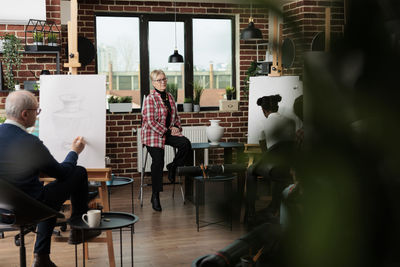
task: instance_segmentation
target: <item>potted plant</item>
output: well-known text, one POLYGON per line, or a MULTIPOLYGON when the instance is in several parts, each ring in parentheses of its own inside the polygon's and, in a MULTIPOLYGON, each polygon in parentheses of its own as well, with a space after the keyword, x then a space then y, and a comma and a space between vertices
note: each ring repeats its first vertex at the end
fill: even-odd
POLYGON ((226 89, 226 96, 227 100, 232 100, 233 95, 235 91, 235 88, 233 87, 227 86, 226 89))
POLYGON ((199 112, 200 110, 200 102, 201 96, 204 90, 203 86, 198 81, 194 83, 194 97, 193 101, 194 107, 193 106, 194 112, 199 112))
POLYGON ((166 91, 172 95, 175 101, 176 102, 177 102, 178 92, 178 85, 175 83, 168 83, 166 89, 166 91))
POLYGON ((253 61, 250 66, 246 72, 246 76, 244 79, 244 86, 243 91, 245 96, 247 97, 248 95, 249 87, 250 77, 256 76, 260 69, 257 64, 257 61, 253 61))
POLYGON ((15 90, 20 90, 20 84, 18 80, 16 80, 15 83, 15 90))
POLYGON ((186 112, 191 112, 192 110, 192 98, 184 98, 183 111, 186 112))
POLYGON ((37 32, 37 31, 33 33, 34 45, 43 45, 43 33, 41 32, 37 32))
POLYGON ((109 111, 112 112, 131 112, 132 110, 132 97, 130 96, 125 96, 121 97, 117 96, 112 96, 108 98, 109 107, 109 111))
POLYGON ((51 46, 57 46, 57 39, 58 35, 56 33, 52 32, 51 31, 48 35, 47 40, 48 38, 48 45, 51 46))
POLYGON ((4 42, 3 45, 3 60, 5 67, 4 74, 6 82, 6 85, 9 90, 15 90, 15 81, 13 71, 18 70, 21 64, 22 58, 22 54, 18 51, 22 48, 21 41, 15 35, 7 34, 3 38, 4 42))

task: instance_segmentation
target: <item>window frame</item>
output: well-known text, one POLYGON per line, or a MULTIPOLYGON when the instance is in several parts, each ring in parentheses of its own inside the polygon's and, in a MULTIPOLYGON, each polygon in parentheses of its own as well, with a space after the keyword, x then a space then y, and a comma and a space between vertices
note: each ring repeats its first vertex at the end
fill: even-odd
MULTIPOLYGON (((232 84, 236 86, 236 31, 236 17, 233 15, 218 15, 196 14, 176 14, 176 22, 184 22, 184 72, 185 78, 184 91, 185 97, 191 97, 193 100, 193 81, 194 77, 193 64, 193 19, 227 19, 231 20, 231 36, 232 80, 232 84)), ((97 51, 96 16, 113 17, 139 17, 139 47, 140 71, 140 90, 141 100, 150 93, 149 81, 150 77, 149 60, 149 49, 148 44, 149 22, 152 21, 163 21, 174 22, 175 16, 173 13, 133 13, 111 12, 95 12, 94 17, 94 24, 96 48, 97 51)), ((200 109, 204 111, 209 110, 219 110, 219 106, 207 106, 200 109)), ((98 61, 96 55, 95 64, 95 72, 98 73, 98 61)), ((171 43, 171 55, 173 52, 173 46, 171 43)), ((137 111, 141 109, 133 109, 137 111)))

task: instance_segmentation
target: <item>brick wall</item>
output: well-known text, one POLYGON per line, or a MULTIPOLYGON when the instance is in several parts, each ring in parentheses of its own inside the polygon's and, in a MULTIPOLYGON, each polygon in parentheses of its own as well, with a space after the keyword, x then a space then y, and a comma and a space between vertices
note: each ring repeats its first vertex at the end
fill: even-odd
POLYGON ((331 33, 343 33, 344 17, 344 4, 343 0, 321 0, 317 1, 313 0, 297 0, 283 6, 284 22, 284 37, 289 37, 294 41, 296 49, 296 54, 295 61, 292 68, 286 70, 285 74, 290 75, 301 75, 303 68, 303 56, 305 52, 311 51, 311 43, 316 34, 320 32, 325 32, 325 7, 331 7, 331 33))

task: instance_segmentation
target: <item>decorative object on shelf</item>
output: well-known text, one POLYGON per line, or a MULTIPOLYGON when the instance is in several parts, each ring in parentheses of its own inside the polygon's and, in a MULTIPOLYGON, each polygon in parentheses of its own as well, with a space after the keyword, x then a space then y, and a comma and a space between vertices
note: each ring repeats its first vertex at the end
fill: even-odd
POLYGON ((22 55, 19 51, 22 49, 21 40, 14 35, 6 34, 3 38, 4 42, 3 47, 3 60, 5 67, 4 73, 5 77, 6 87, 10 90, 14 90, 15 86, 15 80, 13 72, 14 71, 18 70, 21 64, 22 59, 22 55))
POLYGON ((175 33, 174 31, 175 39, 175 45, 174 52, 173 54, 169 56, 168 62, 171 63, 183 63, 184 61, 183 56, 178 53, 177 42, 176 22, 176 3, 174 0, 174 21, 175 33))
POLYGON ((194 112, 199 112, 200 110, 200 102, 202 94, 204 90, 204 89, 200 82, 199 81, 195 81, 194 84, 194 97, 193 101, 194 107, 193 106, 194 112))
POLYGON ((26 81, 24 81, 24 90, 34 91, 38 89, 36 89, 37 87, 37 83, 36 81, 28 80, 26 81))
POLYGON ((219 110, 222 111, 238 111, 239 103, 239 101, 237 100, 221 100, 223 99, 219 100, 219 110))
POLYGON ((44 20, 30 19, 28 23, 25 28, 25 51, 59 51, 60 49, 58 42, 58 37, 62 35, 60 35, 60 31, 57 25, 53 22, 49 22, 44 20), (33 39, 32 44, 29 44, 31 35, 33 39), (47 45, 44 43, 47 38, 47 45))
POLYGON ((226 89, 226 99, 228 100, 232 100, 233 96, 235 92, 235 88, 230 86, 227 86, 226 89))
POLYGON ((130 96, 125 96, 121 97, 117 96, 112 96, 108 98, 109 111, 113 113, 116 112, 131 112, 132 110, 132 97, 130 96))
POLYGON ((39 32, 34 32, 33 35, 33 40, 34 40, 33 44, 36 45, 43 45, 43 39, 44 37, 42 32, 38 31, 39 32))
POLYGON ((246 97, 248 96, 249 87, 250 77, 257 76, 258 72, 259 74, 260 69, 258 66, 257 61, 253 61, 250 66, 246 72, 246 76, 244 79, 244 89, 243 91, 246 97))
POLYGON ((53 32, 51 32, 48 34, 47 41, 48 45, 51 46, 55 46, 59 45, 57 43, 58 34, 53 32))
POLYGON ((207 137, 210 142, 210 145, 219 145, 219 142, 222 137, 224 133, 224 128, 219 125, 220 120, 209 120, 211 124, 211 125, 207 127, 206 131, 207 137))
POLYGON ((15 83, 14 87, 16 91, 21 90, 19 81, 17 81, 19 80, 15 81, 15 83))
POLYGON ((186 112, 192 112, 192 98, 184 98, 183 111, 186 112))
POLYGON ((254 22, 254 20, 252 16, 252 1, 250 4, 250 15, 248 27, 243 30, 240 35, 240 39, 243 40, 259 40, 263 39, 261 30, 255 27, 254 22))
POLYGON ((0 115, 0 124, 4 123, 6 119, 6 118, 0 115))

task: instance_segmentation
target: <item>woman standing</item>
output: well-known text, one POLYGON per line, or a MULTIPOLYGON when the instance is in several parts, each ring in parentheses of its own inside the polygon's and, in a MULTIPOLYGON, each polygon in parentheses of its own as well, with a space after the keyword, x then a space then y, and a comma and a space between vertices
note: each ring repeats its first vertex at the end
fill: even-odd
POLYGON ((152 196, 151 198, 152 208, 157 211, 162 210, 158 193, 163 191, 164 148, 166 144, 178 149, 178 151, 173 161, 167 165, 168 173, 168 178, 172 184, 175 182, 176 167, 184 165, 185 159, 190 155, 191 147, 190 141, 182 135, 182 131, 180 119, 177 112, 175 101, 170 93, 166 92, 167 80, 165 73, 161 70, 155 70, 151 72, 150 76, 154 89, 144 100, 142 112, 142 127, 141 136, 142 144, 146 146, 152 158, 151 172, 152 182, 152 196))

